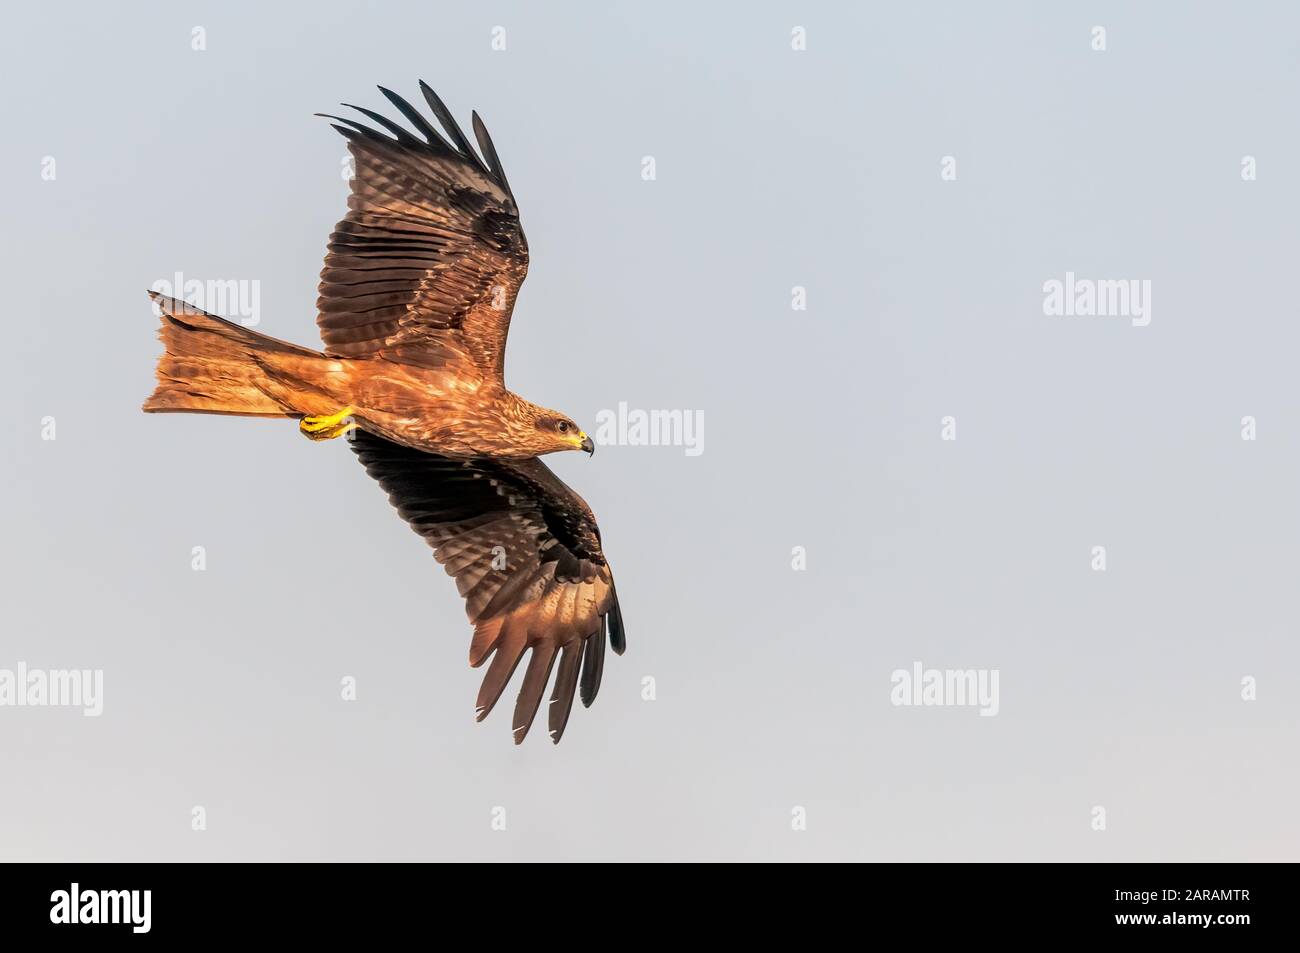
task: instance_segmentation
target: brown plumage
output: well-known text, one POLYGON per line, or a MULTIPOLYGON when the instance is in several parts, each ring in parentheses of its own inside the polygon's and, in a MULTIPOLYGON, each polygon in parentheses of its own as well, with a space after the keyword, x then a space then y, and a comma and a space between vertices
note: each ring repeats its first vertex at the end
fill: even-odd
POLYGON ((560 657, 548 722, 554 741, 562 734, 579 682, 584 705, 590 705, 600 685, 606 631, 616 653, 625 646, 622 621, 613 581, 601 549, 599 532, 589 506, 537 459, 519 460, 466 459, 420 452, 358 430, 352 446, 369 474, 384 488, 401 516, 434 548, 436 558, 455 579, 475 629, 469 653, 470 664, 478 668, 491 658, 477 701, 480 721, 490 712, 526 651, 531 653, 512 723, 519 742, 532 722, 558 652, 560 657))
POLYGON ((479 159, 437 95, 421 82, 429 106, 446 128, 450 143, 409 103, 381 86, 381 90, 425 137, 421 139, 373 111, 351 106, 394 134, 390 137, 353 120, 334 117, 356 165, 346 214, 331 234, 319 289, 317 324, 326 347, 323 353, 279 342, 157 295, 167 353, 159 364, 159 389, 143 406, 147 412, 197 412, 258 415, 315 416, 347 409, 359 428, 415 448, 456 455, 525 458, 563 450, 583 449, 583 434, 568 416, 522 399, 504 387, 504 350, 515 300, 528 268, 528 250, 515 203, 485 126, 474 113, 474 131, 488 162, 479 159), (293 349, 293 362, 266 356, 293 349))
POLYGON ((325 347, 322 352, 277 340, 155 293, 165 351, 157 367, 158 386, 143 410, 302 418, 302 430, 314 439, 340 435, 355 425, 353 448, 406 521, 434 547, 436 558, 456 580, 474 629, 469 662, 487 666, 477 704, 480 721, 493 708, 519 663, 528 656, 513 720, 516 742, 522 741, 555 674, 548 721, 555 742, 564 731, 576 692, 589 706, 600 686, 606 635, 617 653, 625 647, 621 614, 592 511, 536 457, 561 450, 595 450, 591 440, 567 416, 518 398, 504 384, 504 351, 513 307, 528 266, 528 251, 513 196, 486 128, 475 113, 473 127, 481 159, 432 89, 419 85, 443 133, 396 93, 379 88, 421 136, 369 110, 351 106, 391 134, 333 115, 356 163, 348 212, 331 234, 321 279, 317 321, 325 347))

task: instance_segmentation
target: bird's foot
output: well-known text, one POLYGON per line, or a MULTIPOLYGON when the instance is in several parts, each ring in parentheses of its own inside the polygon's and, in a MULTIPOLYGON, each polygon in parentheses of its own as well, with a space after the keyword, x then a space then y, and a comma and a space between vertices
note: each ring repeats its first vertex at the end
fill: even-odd
POLYGON ((300 421, 300 432, 309 439, 316 441, 332 439, 344 435, 358 426, 350 417, 355 411, 355 407, 347 406, 335 414, 320 416, 304 416, 300 421))

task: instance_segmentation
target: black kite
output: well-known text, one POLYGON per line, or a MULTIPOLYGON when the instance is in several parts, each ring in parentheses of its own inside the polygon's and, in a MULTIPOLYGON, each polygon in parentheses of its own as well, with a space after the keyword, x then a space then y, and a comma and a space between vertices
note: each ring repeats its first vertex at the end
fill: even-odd
POLYGON ((589 706, 600 685, 606 635, 616 653, 625 647, 620 609, 594 517, 587 505, 536 457, 561 450, 595 451, 592 441, 569 417, 521 399, 504 386, 504 352, 513 306, 528 267, 528 252, 515 201, 486 128, 472 115, 481 159, 440 99, 423 81, 420 88, 443 134, 403 98, 379 87, 420 136, 376 113, 352 106, 390 134, 332 115, 356 163, 347 213, 330 236, 317 305, 323 352, 280 341, 155 293, 165 351, 157 366, 158 385, 143 410, 299 418, 301 431, 315 441, 348 434, 361 463, 456 581, 474 629, 469 662, 476 667, 491 659, 476 702, 480 721, 491 711, 526 651, 531 651, 512 721, 516 744, 527 734, 558 660, 548 720, 554 742, 563 734, 575 693, 589 706))

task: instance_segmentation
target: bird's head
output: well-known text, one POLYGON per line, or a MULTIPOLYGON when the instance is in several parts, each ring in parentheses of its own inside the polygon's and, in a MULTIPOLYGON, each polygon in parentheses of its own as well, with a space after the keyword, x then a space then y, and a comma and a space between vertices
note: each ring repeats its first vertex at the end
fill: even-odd
POLYGON ((594 454, 594 442, 572 419, 563 413, 521 401, 523 413, 519 415, 512 437, 515 445, 535 456, 562 451, 579 450, 594 454))
POLYGON ((590 437, 577 426, 571 418, 557 412, 548 410, 542 412, 533 423, 547 445, 547 449, 540 451, 544 453, 568 450, 582 450, 590 455, 594 454, 594 443, 590 437))

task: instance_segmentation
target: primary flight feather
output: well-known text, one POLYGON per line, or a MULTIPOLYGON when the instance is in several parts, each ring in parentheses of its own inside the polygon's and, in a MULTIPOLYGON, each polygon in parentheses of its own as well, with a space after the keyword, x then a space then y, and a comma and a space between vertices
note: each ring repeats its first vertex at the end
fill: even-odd
POLYGON ((563 450, 594 452, 594 443, 568 416, 521 399, 504 386, 504 352, 514 303, 528 267, 528 249, 512 193, 487 130, 475 112, 472 124, 481 159, 436 93, 421 81, 420 89, 442 133, 413 105, 384 87, 379 89, 419 135, 371 110, 350 106, 388 133, 354 120, 332 116, 355 162, 347 213, 330 236, 317 305, 323 352, 283 342, 152 292, 162 320, 157 386, 143 410, 299 418, 301 433, 317 441, 347 434, 366 471, 382 485, 401 516, 434 548, 436 558, 455 579, 474 629, 469 663, 488 666, 476 704, 480 720, 490 712, 525 654, 529 657, 512 722, 516 743, 524 739, 555 670, 548 722, 553 741, 562 736, 576 692, 589 706, 600 685, 606 636, 618 654, 626 645, 617 597, 591 509, 536 457, 563 450))

